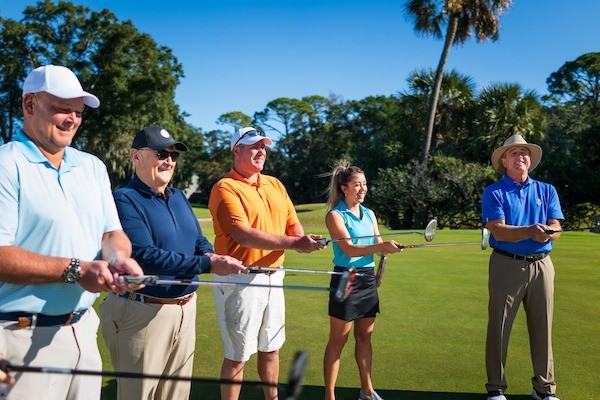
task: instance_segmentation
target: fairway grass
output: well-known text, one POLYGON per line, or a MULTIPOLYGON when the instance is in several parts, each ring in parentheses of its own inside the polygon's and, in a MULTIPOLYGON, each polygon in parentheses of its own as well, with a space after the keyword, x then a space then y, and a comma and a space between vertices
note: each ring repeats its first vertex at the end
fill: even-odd
MULTIPOLYGON (((377 318, 373 338, 373 383, 380 395, 387 400, 485 400, 484 344, 487 319, 487 265, 491 248, 484 251, 477 245, 410 249, 389 256, 385 275, 380 289, 381 313, 377 318)), ((595 384, 600 373, 600 274, 598 270, 600 256, 599 235, 587 232, 565 232, 555 245, 552 257, 556 269, 555 290, 555 312, 553 336, 558 394, 562 400, 590 400, 596 398, 595 384)), ((281 383, 286 381, 295 351, 304 350, 310 354, 301 399, 318 400, 323 398, 322 357, 328 337, 327 291, 286 290, 287 340, 281 351, 281 383)), ((220 336, 216 322, 212 289, 202 286, 198 291, 198 320, 194 376, 218 378, 223 355, 220 336)), ((521 308, 514 326, 509 349, 507 371, 509 400, 530 400, 532 371, 524 312, 521 308)), ((336 391, 338 400, 357 399, 360 383, 354 357, 354 341, 351 336, 342 354, 341 367, 336 391)), ((306 254, 287 251, 286 267, 331 270, 332 251, 329 247, 321 252, 306 254)), ((326 234, 323 204, 299 206, 299 216, 307 233, 326 234)), ((433 243, 480 241, 480 230, 438 230, 433 243)), ((306 285, 327 287, 329 275, 288 273, 285 280, 286 285, 306 285)), ((219 390, 216 384, 192 384, 192 399, 219 400, 219 390)), ((241 399, 263 399, 262 390, 258 387, 243 387, 241 399)), ((105 378, 102 399, 115 399, 115 380, 105 378)), ((248 363, 245 372, 245 379, 258 380, 255 355, 248 363)), ((405 235, 394 239, 406 244, 426 243, 419 235, 405 235)), ((109 355, 100 334, 99 339, 105 370, 112 370, 109 355)), ((202 219, 201 225, 206 236, 212 241, 214 237, 210 221, 202 219)), ((203 274, 202 279, 212 278, 203 274)))

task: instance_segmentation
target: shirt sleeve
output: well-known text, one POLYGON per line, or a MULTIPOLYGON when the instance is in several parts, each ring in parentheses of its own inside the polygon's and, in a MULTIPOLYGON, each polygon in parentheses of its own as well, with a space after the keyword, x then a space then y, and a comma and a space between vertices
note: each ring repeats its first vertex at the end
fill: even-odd
POLYGON ((235 230, 243 226, 250 226, 247 214, 243 206, 240 196, 233 186, 225 182, 220 182, 211 196, 216 195, 212 202, 215 207, 214 214, 223 232, 228 235, 235 230))
POLYGON ((125 196, 121 196, 115 200, 123 228, 131 241, 133 248, 133 256, 140 265, 146 274, 151 274, 172 276, 186 278, 210 271, 210 259, 206 256, 201 255, 187 256, 178 252, 170 251, 160 248, 154 243, 151 233, 143 217, 129 198, 125 196))
POLYGON ((484 224, 490 221, 499 220, 505 220, 506 218, 505 213, 503 207, 501 195, 499 190, 494 190, 492 186, 490 186, 483 190, 482 201, 482 221, 484 224))

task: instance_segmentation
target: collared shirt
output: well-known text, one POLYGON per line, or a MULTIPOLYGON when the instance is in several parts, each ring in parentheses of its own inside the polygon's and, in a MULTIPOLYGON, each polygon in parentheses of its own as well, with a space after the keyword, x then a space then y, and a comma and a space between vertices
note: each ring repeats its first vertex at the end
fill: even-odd
MULTIPOLYGON (((372 216, 371 210, 359 204, 360 214, 361 218, 350 211, 345 203, 342 199, 332 211, 340 214, 349 233, 349 237, 370 236, 375 234, 374 227, 374 222, 372 216)), ((336 242, 333 242, 334 257, 333 262, 336 266, 361 268, 364 267, 374 267, 374 258, 373 254, 355 257, 350 257, 345 254, 336 242)), ((351 243, 361 245, 369 245, 375 243, 375 238, 363 238, 361 239, 353 239, 351 243)))
MULTIPOLYGON (((49 256, 73 258, 92 260, 100 257, 102 234, 121 229, 113 198, 105 165, 95 156, 66 146, 60 169, 53 166, 34 143, 24 133, 18 132, 12 142, 0 146, 0 208, 2 215, 0 219, 0 246, 14 245, 32 252, 49 256)), ((18 311, 56 315, 83 310, 92 306, 98 294, 87 292, 78 284, 55 283, 22 285, 0 282, 0 312, 18 311)))
POLYGON ((218 181, 212 188, 209 201, 209 208, 212 215, 215 234, 215 247, 218 254, 227 254, 241 260, 244 264, 249 266, 278 267, 282 265, 284 260, 284 250, 268 250, 248 248, 238 244, 230 235, 237 228, 247 226, 276 235, 285 235, 289 227, 299 222, 296 212, 284 186, 277 178, 259 173, 257 183, 252 182, 242 176, 232 168, 227 176, 218 181))
MULTIPOLYGON (((560 220, 564 219, 556 189, 552 185, 529 178, 523 183, 515 182, 505 174, 503 178, 484 189, 482 200, 482 214, 484 223, 495 220, 504 220, 506 225, 521 226, 527 226, 539 223, 546 224, 550 218, 560 220)), ((522 255, 548 252, 552 250, 553 241, 543 243, 537 242, 530 238, 516 242, 508 242, 498 241, 490 234, 490 247, 522 255)))
MULTIPOLYGON (((206 253, 214 253, 213 247, 205 237, 190 204, 181 190, 170 187, 165 188, 165 196, 144 184, 136 175, 126 186, 114 192, 114 196, 123 228, 132 243, 132 255, 148 275, 159 275, 163 279, 189 279, 198 280, 197 274, 210 272, 210 260, 206 253)), ((158 286, 147 286, 137 292, 151 296, 165 298, 176 298, 192 292, 198 287, 175 285, 171 286, 162 285, 158 286)))

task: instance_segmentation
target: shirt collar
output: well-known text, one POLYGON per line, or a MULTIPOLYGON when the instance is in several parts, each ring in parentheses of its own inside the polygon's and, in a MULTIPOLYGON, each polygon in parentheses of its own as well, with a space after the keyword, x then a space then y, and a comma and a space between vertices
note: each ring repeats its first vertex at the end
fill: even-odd
POLYGON ((257 174, 257 181, 256 183, 251 181, 240 174, 233 168, 232 167, 228 175, 228 176, 236 180, 241 181, 245 183, 250 186, 255 186, 260 187, 268 183, 265 179, 262 178, 262 175, 259 171, 257 174))
MULTIPOLYGON (((14 136, 13 141, 22 143, 22 150, 25 157, 32 163, 45 163, 50 166, 54 167, 44 155, 38 147, 23 131, 20 131, 14 136)), ((82 161, 76 151, 72 147, 68 146, 64 148, 63 159, 61 165, 61 170, 67 170, 73 167, 81 166, 82 161)))
POLYGON ((515 187, 513 186, 519 187, 523 187, 528 186, 531 182, 531 178, 528 176, 525 182, 521 183, 515 181, 509 177, 508 177, 505 173, 502 180, 506 186, 511 187, 515 187))
MULTIPOLYGON (((163 197, 162 194, 151 188, 147 185, 135 174, 129 183, 128 186, 149 197, 163 197)), ((170 185, 165 188, 165 193, 166 197, 170 197, 173 194, 174 190, 170 185)))

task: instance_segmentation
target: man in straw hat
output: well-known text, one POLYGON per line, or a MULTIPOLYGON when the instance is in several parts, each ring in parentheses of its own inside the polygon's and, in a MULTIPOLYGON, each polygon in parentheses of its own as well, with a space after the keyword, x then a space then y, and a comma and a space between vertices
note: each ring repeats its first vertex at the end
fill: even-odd
POLYGON ((502 179, 484 189, 482 201, 482 213, 483 221, 491 232, 490 245, 494 249, 489 260, 489 296, 486 359, 488 400, 507 400, 503 393, 507 387, 505 368, 510 332, 521 301, 526 312, 534 372, 532 397, 537 400, 559 400, 555 395, 554 364, 551 337, 553 312, 554 268, 550 256, 553 241, 559 237, 560 233, 548 233, 561 230, 560 220, 564 219, 556 190, 552 185, 531 179, 528 174, 541 162, 542 150, 538 145, 528 143, 519 135, 514 135, 505 140, 504 145, 492 152, 491 161, 495 169, 503 175, 502 179))

